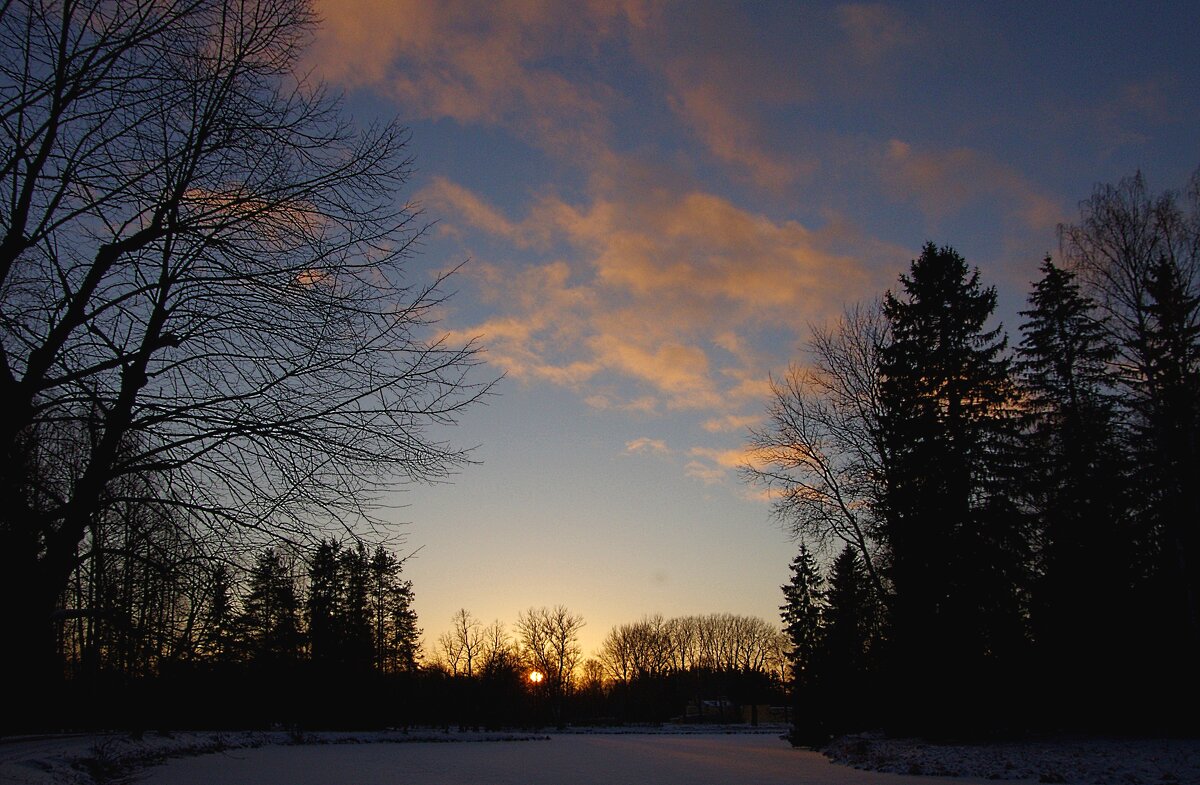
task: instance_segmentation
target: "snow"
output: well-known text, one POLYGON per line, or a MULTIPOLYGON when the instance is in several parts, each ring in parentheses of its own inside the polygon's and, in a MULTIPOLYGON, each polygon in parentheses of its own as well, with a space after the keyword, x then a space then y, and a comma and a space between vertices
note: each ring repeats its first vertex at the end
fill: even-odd
POLYGON ((219 782, 246 785, 518 785, 734 785, 979 785, 999 779, 1024 782, 1060 782, 1083 785, 1200 785, 1200 740, 1066 739, 990 745, 938 745, 866 734, 839 739, 823 752, 795 749, 780 739, 781 727, 748 734, 745 728, 681 727, 593 730, 545 735, 429 731, 307 734, 230 732, 151 734, 138 738, 123 734, 12 738, 0 741, 0 785, 93 785, 99 782, 141 782, 150 785, 197 785, 219 782))
POLYGON ((1000 780, 1020 780, 1077 785, 1200 785, 1200 739, 1061 738, 1004 743, 974 744, 932 744, 916 739, 889 739, 880 734, 862 734, 838 738, 823 751, 832 761, 874 771, 911 774, 968 776, 1000 780))

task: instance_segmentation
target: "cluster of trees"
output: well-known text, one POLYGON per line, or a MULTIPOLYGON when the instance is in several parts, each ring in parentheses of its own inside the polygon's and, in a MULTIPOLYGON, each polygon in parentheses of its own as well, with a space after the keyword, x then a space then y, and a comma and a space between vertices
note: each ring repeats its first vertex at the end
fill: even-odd
MULTIPOLYGON (((226 724, 251 724, 314 715, 336 706, 335 698, 349 681, 364 681, 395 674, 412 674, 417 667, 420 643, 411 583, 401 577, 402 560, 381 545, 371 552, 360 541, 351 547, 328 539, 306 554, 285 546, 265 548, 245 570, 207 559, 181 559, 172 542, 163 549, 176 560, 171 574, 163 574, 160 560, 142 559, 145 543, 125 543, 109 557, 87 560, 72 578, 71 605, 90 608, 89 613, 65 613, 57 645, 69 678, 62 698, 73 707, 71 722, 80 725, 156 719, 177 726, 207 719, 226 724), (307 706, 292 705, 285 696, 303 681, 307 706), (182 713, 170 713, 164 705, 174 703, 182 713), (136 694, 157 695, 150 701, 136 694)), ((351 721, 334 713, 329 721, 351 721)))
POLYGON ((787 674, 792 697, 793 741, 809 744, 830 734, 830 729, 842 730, 854 727, 864 704, 870 704, 872 668, 882 640, 882 609, 871 586, 861 556, 852 546, 845 545, 830 567, 827 580, 821 573, 812 552, 803 543, 790 566, 791 580, 782 587, 785 601, 780 610, 787 642, 787 674))
POLYGON ((53 3, 19 0, 0 4, 0 396, 0 604, 8 642, 0 650, 8 719, 32 724, 57 722, 49 695, 62 680, 64 650, 122 659, 122 671, 154 669, 216 644, 195 609, 222 584, 203 564, 222 558, 244 559, 274 540, 313 545, 331 532, 349 531, 374 540, 377 494, 395 483, 441 478, 468 458, 429 433, 487 393, 488 384, 471 382, 477 348, 445 342, 432 326, 443 278, 414 285, 405 267, 423 231, 418 212, 399 197, 410 170, 406 131, 393 121, 359 128, 345 120, 339 100, 295 71, 315 19, 307 0, 74 0, 53 3))
POLYGON ((787 641, 778 628, 759 618, 729 614, 711 614, 666 619, 658 615, 647 617, 638 622, 623 624, 613 628, 603 642, 598 657, 606 678, 618 684, 628 684, 639 679, 651 678, 677 672, 712 671, 759 673, 775 678, 782 678, 787 652, 787 641))
POLYGON ((623 720, 658 721, 673 719, 735 721, 742 719, 741 706, 751 707, 753 713, 761 705, 781 706, 789 651, 787 638, 777 627, 760 618, 726 613, 665 619, 659 614, 614 627, 605 638, 592 666, 605 687, 606 715, 623 720), (716 704, 706 712, 706 702, 716 704))
POLYGON ((665 619, 659 614, 612 628, 594 657, 585 659, 577 638, 585 621, 562 606, 534 608, 520 614, 511 635, 500 620, 486 625, 464 609, 453 615, 450 628, 439 637, 427 670, 455 686, 448 712, 467 725, 506 725, 570 721, 574 723, 660 721, 677 718, 740 721, 740 705, 781 704, 787 657, 787 640, 778 628, 759 618, 722 614, 665 619), (706 701, 716 706, 705 714, 706 701))
POLYGON ((1029 297, 1017 345, 1011 348, 1000 326, 990 326, 997 296, 952 248, 929 245, 879 304, 850 309, 836 327, 814 333, 811 364, 775 384, 769 424, 751 439, 759 460, 745 474, 775 492, 775 510, 803 539, 844 548, 825 592, 805 550, 794 565, 784 615, 795 649, 793 667, 809 713, 826 718, 797 731, 809 737, 877 721, 924 733, 1019 730, 1027 723, 1143 728, 1182 716, 1198 696, 1200 551, 1200 498, 1190 486, 1200 472, 1200 172, 1184 193, 1150 193, 1140 175, 1100 188, 1083 204, 1080 222, 1060 228, 1063 265, 1046 258, 1029 297), (846 621, 848 582, 858 621, 846 621))

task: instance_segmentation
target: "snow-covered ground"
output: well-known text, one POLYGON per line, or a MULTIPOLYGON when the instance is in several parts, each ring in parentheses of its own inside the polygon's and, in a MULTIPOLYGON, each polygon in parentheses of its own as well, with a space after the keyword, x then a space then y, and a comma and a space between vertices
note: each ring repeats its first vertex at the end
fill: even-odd
POLYGON ((1045 783, 1067 783, 1082 785, 1200 785, 1200 739, 1140 739, 1066 738, 981 745, 971 744, 933 744, 914 739, 888 739, 877 733, 841 737, 824 750, 832 761, 874 771, 910 774, 967 776, 1003 780, 1028 780, 1045 783))
POLYGON ((207 733, 147 734, 138 740, 122 734, 0 740, 0 785, 89 785, 130 782, 164 785, 234 783, 246 785, 598 785, 921 785, 980 784, 996 780, 1075 783, 1086 785, 1200 785, 1200 740, 1065 740, 982 746, 929 744, 867 735, 843 738, 822 753, 791 748, 774 728, 752 733, 686 728, 578 732, 545 735, 442 732, 320 733, 300 737, 285 733, 207 733))

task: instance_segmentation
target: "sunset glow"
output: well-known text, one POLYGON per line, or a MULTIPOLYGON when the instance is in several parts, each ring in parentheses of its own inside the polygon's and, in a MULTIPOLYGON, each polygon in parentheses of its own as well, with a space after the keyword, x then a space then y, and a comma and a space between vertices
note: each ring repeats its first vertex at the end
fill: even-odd
POLYGON ((314 72, 342 91, 357 121, 396 115, 411 128, 416 167, 411 196, 435 222, 413 261, 425 276, 464 264, 437 324, 455 341, 479 338, 490 373, 505 376, 489 406, 472 411, 447 439, 479 445, 473 465, 447 485, 411 488, 391 499, 415 557, 406 563, 423 626, 432 641, 458 608, 511 624, 522 609, 560 602, 587 619, 582 648, 589 654, 612 626, 651 613, 739 612, 774 620, 793 545, 769 515, 766 494, 738 482, 749 427, 761 424, 771 378, 796 361, 809 327, 835 318, 845 304, 882 295, 928 240, 954 245, 1000 294, 999 318, 1012 329, 1043 256, 1057 253, 1056 224, 1071 220, 1092 187, 1141 170, 1156 188, 1180 188, 1200 161, 1194 135, 1200 108, 1196 16, 1185 4, 1079 6, 867 3, 769 4, 377 2, 327 2, 310 57, 314 72))

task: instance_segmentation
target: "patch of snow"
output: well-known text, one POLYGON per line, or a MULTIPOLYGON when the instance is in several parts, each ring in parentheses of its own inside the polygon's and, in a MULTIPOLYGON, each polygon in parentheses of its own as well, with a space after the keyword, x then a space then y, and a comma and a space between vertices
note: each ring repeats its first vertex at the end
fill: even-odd
POLYGON ((52 735, 4 738, 0 743, 0 785, 93 785, 98 782, 121 781, 137 770, 169 759, 268 746, 297 745, 506 741, 546 737, 527 734, 473 732, 452 733, 444 731, 421 730, 408 733, 402 731, 301 733, 280 731, 264 732, 195 732, 130 734, 125 733, 52 735))
POLYGON ((932 743, 916 739, 893 739, 874 733, 844 736, 835 740, 822 751, 834 762, 865 770, 905 774, 972 777, 1000 780, 1025 780, 1073 785, 1200 785, 1200 739, 1155 739, 1067 738, 1001 743, 976 744, 932 743))

